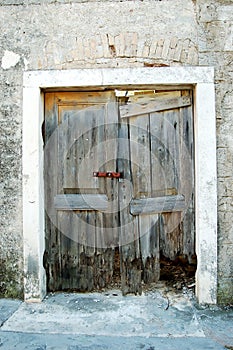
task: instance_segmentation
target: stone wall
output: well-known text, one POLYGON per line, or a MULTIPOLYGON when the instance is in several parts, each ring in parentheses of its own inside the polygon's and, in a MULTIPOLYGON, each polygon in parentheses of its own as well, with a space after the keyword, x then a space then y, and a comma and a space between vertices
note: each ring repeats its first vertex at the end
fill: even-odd
POLYGON ((232 302, 233 254, 232 206, 231 202, 233 190, 232 178, 233 144, 231 138, 233 123, 231 119, 233 103, 232 67, 233 49, 233 6, 232 1, 221 0, 217 1, 191 0, 186 1, 176 0, 113 1, 51 0, 5 0, 0 2, 0 88, 0 143, 1 155, 0 176, 1 180, 0 205, 1 228, 0 237, 0 295, 22 297, 23 260, 22 223, 22 206, 21 155, 22 137, 21 133, 22 123, 22 77, 25 70, 69 69, 76 68, 121 67, 197 65, 214 66, 216 70, 216 99, 218 146, 218 186, 219 200, 218 207, 219 229, 219 302, 232 302))
POLYGON ((233 201, 233 183, 232 179, 233 173, 233 88, 232 80, 233 76, 233 5, 232 1, 213 1, 206 5, 206 1, 199 1, 197 16, 198 21, 199 53, 199 65, 211 65, 215 67, 216 99, 217 135, 217 159, 218 181, 218 282, 219 280, 218 291, 219 301, 232 301, 233 295, 233 201))

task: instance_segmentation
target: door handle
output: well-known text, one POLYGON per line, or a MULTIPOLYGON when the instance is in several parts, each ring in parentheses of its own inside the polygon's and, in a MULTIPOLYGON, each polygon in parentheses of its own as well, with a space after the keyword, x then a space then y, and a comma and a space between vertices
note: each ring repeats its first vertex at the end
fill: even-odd
POLYGON ((121 173, 117 172, 93 172, 93 177, 100 177, 115 178, 119 178, 121 177, 121 173))

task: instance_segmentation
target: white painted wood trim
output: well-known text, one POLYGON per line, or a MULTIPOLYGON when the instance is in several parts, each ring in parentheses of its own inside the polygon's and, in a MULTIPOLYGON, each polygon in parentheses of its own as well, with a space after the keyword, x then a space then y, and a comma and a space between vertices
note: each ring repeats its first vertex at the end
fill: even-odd
POLYGON ((156 68, 94 69, 39 71, 29 71, 24 73, 23 134, 23 216, 24 250, 24 267, 25 271, 24 290, 25 300, 42 300, 46 293, 46 287, 45 272, 42 264, 44 245, 43 160, 43 143, 41 135, 41 126, 43 118, 43 110, 42 89, 52 88, 113 87, 132 87, 164 85, 171 85, 176 87, 188 84, 195 86, 195 110, 194 115, 195 155, 196 231, 196 249, 198 261, 198 266, 196 276, 196 295, 200 303, 206 303, 215 304, 217 300, 217 223, 216 146, 215 107, 214 82, 214 71, 212 67, 160 67, 156 68))
POLYGON ((45 243, 44 240, 44 190, 43 167, 43 143, 41 131, 41 127, 43 122, 43 97, 39 86, 32 88, 24 87, 23 96, 23 223, 24 245, 24 298, 29 301, 42 300, 46 292, 46 285, 45 272, 43 266, 43 255, 45 243))
POLYGON ((198 264, 196 274, 196 294, 200 303, 216 304, 217 300, 217 184, 216 161, 216 131, 215 108, 215 93, 214 84, 208 83, 201 83, 196 85, 195 94, 195 116, 194 123, 195 145, 195 214, 196 236, 196 251, 198 260, 198 264))

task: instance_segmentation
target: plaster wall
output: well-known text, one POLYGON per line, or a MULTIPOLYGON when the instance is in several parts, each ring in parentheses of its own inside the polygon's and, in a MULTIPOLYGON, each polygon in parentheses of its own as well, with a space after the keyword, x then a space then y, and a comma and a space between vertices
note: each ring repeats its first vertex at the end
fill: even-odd
POLYGON ((233 292, 233 247, 232 206, 233 184, 232 178, 233 146, 232 140, 233 124, 232 114, 233 102, 232 68, 233 52, 233 6, 232 1, 223 0, 207 2, 203 0, 190 1, 172 0, 117 1, 41 0, 6 0, 0 2, 0 143, 1 153, 0 176, 0 214, 1 220, 0 243, 0 295, 22 297, 23 291, 22 180, 22 109, 23 73, 30 70, 49 70, 89 68, 119 68, 165 66, 214 66, 215 72, 217 135, 218 199, 218 300, 222 303, 232 302, 233 292))

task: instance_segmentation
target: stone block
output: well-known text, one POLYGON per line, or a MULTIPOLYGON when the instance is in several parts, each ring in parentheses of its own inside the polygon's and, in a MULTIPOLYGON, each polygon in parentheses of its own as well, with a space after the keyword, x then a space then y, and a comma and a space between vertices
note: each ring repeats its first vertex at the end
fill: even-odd
POLYGON ((233 278, 231 277, 229 278, 219 278, 218 285, 218 303, 224 305, 233 303, 233 278))
POLYGON ((219 233, 218 240, 219 244, 233 244, 233 223, 231 219, 233 214, 233 209, 231 204, 230 206, 232 210, 224 210, 224 206, 220 205, 218 216, 218 225, 219 233))
POLYGON ((225 197, 229 198, 233 197, 233 185, 231 177, 223 177, 218 179, 218 190, 219 198, 225 197))
POLYGON ((217 161, 218 169, 218 176, 221 177, 232 177, 233 175, 233 157, 232 150, 228 148, 218 148, 217 152, 217 156, 218 162, 217 161))
POLYGON ((231 258, 229 261, 229 256, 232 256, 233 252, 233 243, 229 243, 221 244, 220 242, 219 250, 220 254, 219 255, 219 262, 218 260, 219 268, 219 277, 222 278, 233 278, 233 262, 231 258))

